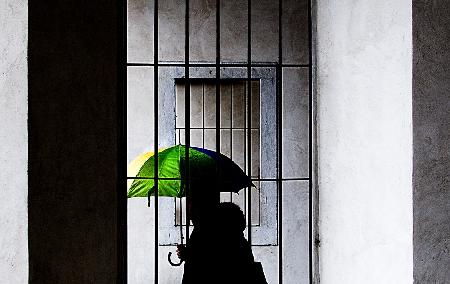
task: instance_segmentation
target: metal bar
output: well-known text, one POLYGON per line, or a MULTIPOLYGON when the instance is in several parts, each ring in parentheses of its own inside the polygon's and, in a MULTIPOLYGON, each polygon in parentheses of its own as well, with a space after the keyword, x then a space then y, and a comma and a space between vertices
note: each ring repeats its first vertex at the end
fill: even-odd
POLYGON ((154 166, 155 180, 154 184, 155 188, 155 198, 154 196, 155 204, 155 246, 154 262, 155 276, 155 284, 157 284, 159 280, 158 274, 159 272, 159 233, 158 229, 159 225, 158 188, 158 146, 159 142, 158 129, 158 116, 159 111, 158 104, 159 95, 158 86, 159 81, 158 78, 159 46, 158 42, 159 42, 158 32, 159 28, 158 13, 158 0, 155 0, 154 3, 154 64, 154 154, 154 166))
MULTIPOLYGON (((203 83, 215 83, 217 80, 217 78, 190 78, 189 81, 190 83, 194 83, 198 84, 203 83)), ((220 79, 220 83, 227 83, 240 82, 242 81, 247 82, 248 78, 244 77, 246 78, 222 78, 220 79)), ((186 78, 177 78, 176 77, 175 82, 180 84, 185 82, 186 80, 186 78)), ((253 81, 260 81, 257 79, 250 79, 253 81)))
MULTIPOLYGON (((309 143, 309 171, 308 175, 313 178, 313 111, 313 70, 312 65, 313 61, 312 28, 312 0, 308 0, 308 26, 309 60, 308 64, 309 68, 309 143)), ((313 256, 314 248, 313 243, 315 239, 313 235, 314 234, 313 227, 313 181, 312 178, 309 182, 309 236, 309 282, 313 284, 313 256)))
MULTIPOLYGON (((190 197, 190 163, 189 158, 190 136, 190 99, 189 64, 190 56, 189 49, 190 51, 189 20, 189 0, 186 0, 185 15, 185 62, 184 66, 186 82, 185 80, 185 150, 185 187, 187 199, 187 202, 190 197)), ((190 215, 190 210, 188 204, 186 204, 186 243, 190 242, 189 241, 190 215)))
MULTIPOLYGON (((127 63, 127 67, 151 67, 155 65, 154 63, 134 62, 127 63)), ((281 64, 275 63, 251 63, 251 67, 276 67, 281 64)), ((191 67, 214 67, 218 64, 212 63, 189 63, 188 66, 191 67)), ((218 67, 239 67, 244 68, 248 66, 247 64, 220 63, 218 67)), ((159 63, 158 65, 162 67, 183 67, 187 64, 181 63, 159 63)), ((308 64, 282 64, 281 67, 307 68, 311 66, 308 64)))
MULTIPOLYGON (((243 90, 244 92, 244 138, 244 172, 248 171, 247 170, 246 166, 247 164, 247 146, 246 148, 247 142, 247 134, 246 136, 247 130, 247 116, 245 115, 247 98, 247 90, 246 83, 248 82, 245 82, 243 90)), ((243 211, 245 214, 246 217, 247 215, 247 205, 246 201, 247 195, 247 191, 244 191, 244 202, 243 207, 244 205, 243 211)), ((250 175, 249 175, 250 177, 252 176, 250 175)))
MULTIPOLYGON (((205 148, 205 85, 203 82, 202 87, 202 147, 205 148)), ((191 129, 193 129, 192 127, 191 129)))
MULTIPOLYGON (((220 85, 221 81, 220 80, 221 76, 220 71, 220 59, 221 55, 220 50, 220 0, 216 0, 216 57, 215 64, 216 78, 215 82, 216 86, 216 151, 220 153, 221 151, 221 142, 220 121, 221 117, 220 112, 220 108, 221 96, 220 98, 221 90, 220 85)), ((220 171, 220 163, 218 163, 217 170, 220 171)), ((219 187, 216 188, 219 188, 221 180, 217 180, 219 187)), ((220 193, 216 193, 219 195, 219 201, 220 199, 220 193)), ((218 178, 221 175, 217 174, 217 175, 218 178)))
MULTIPOLYGON (((283 178, 282 165, 282 158, 283 154, 282 143, 283 134, 282 127, 283 93, 283 87, 282 89, 283 80, 282 75, 283 71, 283 67, 278 67, 277 70, 277 94, 276 98, 277 106, 277 132, 278 140, 277 138, 278 147, 277 151, 278 157, 278 168, 277 175, 278 179, 277 183, 278 201, 278 271, 278 283, 281 284, 283 283, 283 215, 283 193, 282 189, 283 185, 282 178, 283 178)), ((282 44, 283 28, 282 22, 283 8, 282 4, 283 0, 279 0, 279 6, 278 23, 279 27, 278 36, 278 45, 279 57, 278 59, 280 66, 282 66, 283 58, 283 48, 282 44)))
MULTIPOLYGON (((208 130, 206 129, 217 129, 216 127, 203 127, 205 128, 199 127, 193 127, 189 128, 192 130, 192 129, 196 130, 195 129, 201 130, 202 129, 208 130)), ((237 127, 232 129, 236 130, 246 130, 249 128, 245 127, 237 127)), ((229 130, 232 128, 228 127, 222 127, 218 129, 224 130, 229 130)), ((183 130, 186 128, 182 127, 176 127, 177 130, 183 130)), ((258 126, 250 129, 254 130, 259 130, 258 126)))
MULTIPOLYGON (((248 82, 247 80, 248 98, 248 141, 247 139, 248 147, 248 174, 250 177, 252 173, 251 162, 251 103, 251 99, 252 95, 251 86, 251 80, 252 76, 251 71, 252 64, 251 49, 251 0, 248 0, 248 13, 247 18, 248 29, 247 46, 248 50, 247 57, 248 55, 247 62, 247 76, 248 82)), ((251 223, 251 186, 247 187, 248 194, 247 199, 248 209, 247 207, 248 237, 248 241, 251 246, 251 242, 252 244, 251 223)))
MULTIPOLYGON (((230 107, 231 105, 230 114, 230 157, 232 161, 233 159, 233 89, 234 85, 232 84, 231 83, 230 92, 230 107)), ((230 202, 234 201, 233 200, 233 196, 231 192, 230 193, 230 202)))
POLYGON ((183 229, 182 230, 183 224, 183 219, 182 198, 179 198, 180 214, 180 230, 181 242, 182 246, 184 244, 183 229))
MULTIPOLYGON (((255 178, 251 178, 251 181, 265 181, 263 182, 271 181, 275 182, 280 180, 283 181, 308 181, 311 179, 308 177, 300 177, 298 178, 255 178)), ((155 179, 152 177, 127 177, 127 179, 132 180, 146 180, 155 179)), ((182 180, 182 178, 169 178, 159 177, 158 180, 182 180)))
POLYGON ((118 27, 119 45, 118 64, 119 68, 118 77, 118 134, 117 141, 118 145, 117 158, 118 162, 117 173, 117 245, 117 251, 118 271, 116 279, 117 283, 126 283, 127 279, 127 199, 126 194, 127 182, 126 178, 127 172, 127 168, 126 164, 127 156, 125 149, 127 148, 126 126, 127 104, 127 67, 126 63, 127 59, 127 1, 119 1, 120 5, 119 10, 122 14, 118 27))

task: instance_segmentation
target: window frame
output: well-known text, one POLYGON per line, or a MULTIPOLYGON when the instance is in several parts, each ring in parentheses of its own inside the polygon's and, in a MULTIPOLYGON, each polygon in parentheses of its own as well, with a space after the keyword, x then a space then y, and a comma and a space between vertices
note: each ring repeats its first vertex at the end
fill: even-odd
MULTIPOLYGON (((273 154, 278 152, 277 145, 277 88, 276 67, 252 67, 250 80, 258 80, 260 84, 260 155, 261 175, 260 211, 260 226, 252 226, 252 246, 278 245, 278 191, 276 182, 278 165, 278 157, 273 154)), ((176 118, 176 82, 185 79, 183 66, 164 66, 159 68, 158 87, 158 99, 159 109, 163 110, 158 119, 159 128, 165 130, 159 132, 159 148, 175 144, 176 118)), ((180 228, 173 223, 175 219, 175 203, 172 199, 162 198, 158 200, 161 210, 159 210, 159 246, 172 246, 180 243, 180 228)), ((249 80, 246 67, 221 67, 220 72, 220 80, 233 80, 245 81, 249 80)), ((189 80, 216 79, 215 67, 191 67, 189 71, 189 80)), ((187 235, 186 228, 184 228, 183 236, 187 235)))

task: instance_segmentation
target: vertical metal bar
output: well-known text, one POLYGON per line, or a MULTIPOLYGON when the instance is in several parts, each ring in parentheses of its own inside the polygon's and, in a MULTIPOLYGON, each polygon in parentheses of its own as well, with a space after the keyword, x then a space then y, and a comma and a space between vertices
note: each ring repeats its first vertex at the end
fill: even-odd
MULTIPOLYGON (((220 0, 216 0, 216 58, 215 62, 216 78, 215 84, 216 82, 216 151, 219 152, 221 151, 221 127, 220 122, 221 118, 220 111, 220 104, 221 100, 220 95, 221 92, 220 85, 221 76, 220 71, 220 56, 221 58, 220 49, 220 0)), ((219 186, 221 181, 218 179, 219 186)), ((219 163, 218 168, 219 172, 220 165, 219 163)))
MULTIPOLYGON (((230 107, 231 105, 230 114, 230 157, 232 161, 233 159, 233 142, 232 137, 233 139, 233 90, 234 84, 235 83, 231 82, 230 95, 230 107)), ((231 191, 230 193, 230 202, 234 201, 233 200, 233 196, 231 191)))
POLYGON ((205 148, 205 84, 203 81, 202 86, 202 147, 205 148))
POLYGON ((158 184, 159 180, 158 171, 158 146, 159 142, 158 131, 158 112, 159 114, 158 101, 159 97, 158 90, 158 81, 159 48, 159 43, 158 32, 159 28, 158 13, 158 0, 154 0, 154 154, 154 171, 155 201, 155 252, 154 256, 155 258, 154 262, 155 268, 155 284, 157 284, 159 279, 158 277, 159 271, 159 251, 158 253, 159 245, 159 229, 158 231, 159 224, 158 189, 158 184))
POLYGON ((312 0, 308 0, 308 26, 309 60, 309 79, 309 143, 309 179, 309 234, 309 282, 313 284, 313 252, 314 246, 313 218, 313 176, 314 178, 313 169, 313 65, 313 57, 312 34, 312 0))
MULTIPOLYGON (((190 82, 189 63, 190 59, 189 54, 190 47, 189 24, 190 26, 189 17, 189 0, 186 0, 185 15, 185 63, 184 67, 186 80, 185 81, 185 147, 185 186, 187 201, 190 197, 190 163, 189 158, 190 136, 190 82)), ((186 210, 186 237, 187 243, 189 241, 190 219, 190 209, 187 203, 186 210)))
MULTIPOLYGON (((251 0, 248 0, 248 33, 247 43, 248 47, 247 75, 248 100, 248 141, 247 139, 248 145, 248 173, 251 178, 252 173, 251 162, 251 119, 251 99, 252 95, 251 86, 251 80, 252 76, 251 71, 252 64, 251 49, 251 0)), ((247 199, 248 209, 247 207, 248 229, 248 240, 251 246, 251 236, 252 238, 251 229, 251 186, 247 187, 248 194, 247 199)))
POLYGON ((118 96, 118 145, 118 152, 117 193, 117 252, 118 270, 116 279, 117 283, 126 283, 127 279, 127 202, 126 191, 127 183, 126 150, 127 146, 126 127, 126 118, 127 110, 126 106, 127 96, 127 13, 127 1, 124 0, 119 2, 119 9, 121 16, 118 26, 118 36, 119 40, 118 53, 118 96))
MULTIPOLYGON (((247 118, 246 113, 247 93, 247 86, 245 81, 244 84, 244 89, 243 87, 244 93, 244 139, 244 171, 247 172, 247 166, 246 168, 247 162, 247 118)), ((247 197, 247 192, 245 189, 244 194, 244 206, 243 211, 245 215, 245 218, 247 215, 247 201, 246 203, 247 197)))
POLYGON ((278 247, 278 283, 282 284, 283 280, 283 210, 283 193, 282 189, 283 185, 282 180, 282 156, 283 152, 282 145, 282 140, 283 136, 282 125, 283 113, 282 115, 283 105, 283 87, 282 89, 283 80, 282 76, 283 70, 283 65, 282 34, 282 12, 283 6, 282 4, 283 0, 279 0, 279 12, 278 23, 279 27, 278 34, 279 35, 278 40, 279 41, 278 46, 279 55, 277 73, 277 120, 277 132, 278 140, 277 138, 278 148, 277 152, 278 154, 277 188, 278 190, 278 247))
POLYGON ((180 215, 180 226, 181 240, 181 244, 184 244, 183 229, 183 215, 182 202, 182 198, 179 198, 180 215))

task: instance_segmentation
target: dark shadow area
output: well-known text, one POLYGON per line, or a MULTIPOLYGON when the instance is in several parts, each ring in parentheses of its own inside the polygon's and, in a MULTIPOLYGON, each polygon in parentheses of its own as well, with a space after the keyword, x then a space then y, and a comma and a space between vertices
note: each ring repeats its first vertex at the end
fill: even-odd
POLYGON ((244 231, 246 227, 246 221, 243 213, 237 204, 226 202, 214 206, 202 207, 196 210, 193 204, 193 223, 195 227, 186 248, 179 248, 179 254, 185 261, 183 280, 182 284, 201 283, 234 283, 238 284, 251 283, 257 284, 262 283, 267 283, 264 274, 261 264, 259 262, 255 262, 250 243, 244 238, 244 231))
POLYGON ((121 89, 121 76, 118 68, 120 49, 120 20, 119 1, 29 1, 29 49, 28 53, 29 83, 29 180, 28 211, 30 283, 111 283, 122 282, 123 259, 117 260, 119 255, 125 255, 118 239, 118 221, 122 217, 117 198, 119 131, 120 104, 118 100, 118 93, 121 89))

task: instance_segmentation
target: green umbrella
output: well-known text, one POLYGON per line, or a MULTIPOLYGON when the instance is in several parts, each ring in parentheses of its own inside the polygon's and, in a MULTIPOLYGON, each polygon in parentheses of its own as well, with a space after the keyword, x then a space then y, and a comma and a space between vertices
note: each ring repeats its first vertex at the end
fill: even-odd
MULTIPOLYGON (((201 192, 198 194, 214 194, 218 191, 227 192, 237 192, 244 187, 254 186, 249 177, 244 173, 240 167, 229 158, 222 154, 206 149, 194 147, 189 147, 189 179, 192 191, 208 188, 208 184, 217 191, 201 192)), ((186 197, 186 146, 182 145, 179 145, 168 148, 158 150, 158 196, 177 197, 186 197)), ((137 197, 149 197, 155 194, 155 157, 153 152, 148 152, 140 155, 128 165, 128 176, 135 178, 129 180, 128 198, 137 197)), ((182 263, 173 263, 171 260, 171 253, 168 253, 168 260, 172 266, 178 266, 182 263)), ((181 243, 183 243, 182 228, 180 225, 181 243)))
MULTIPOLYGON (((206 149, 194 147, 189 147, 189 178, 192 190, 196 188, 193 184, 198 185, 210 185, 222 192, 237 192, 241 189, 253 185, 250 178, 244 173, 240 167, 229 158, 222 154, 206 149)), ((177 145, 172 147, 158 150, 158 195, 172 197, 186 197, 186 188, 185 184, 186 178, 186 147, 183 145, 177 145)), ((155 194, 155 157, 153 152, 147 152, 137 157, 128 167, 128 176, 137 178, 129 180, 128 198, 135 197, 147 197, 155 194)), ((208 194, 208 192, 204 192, 203 194, 208 194)))

